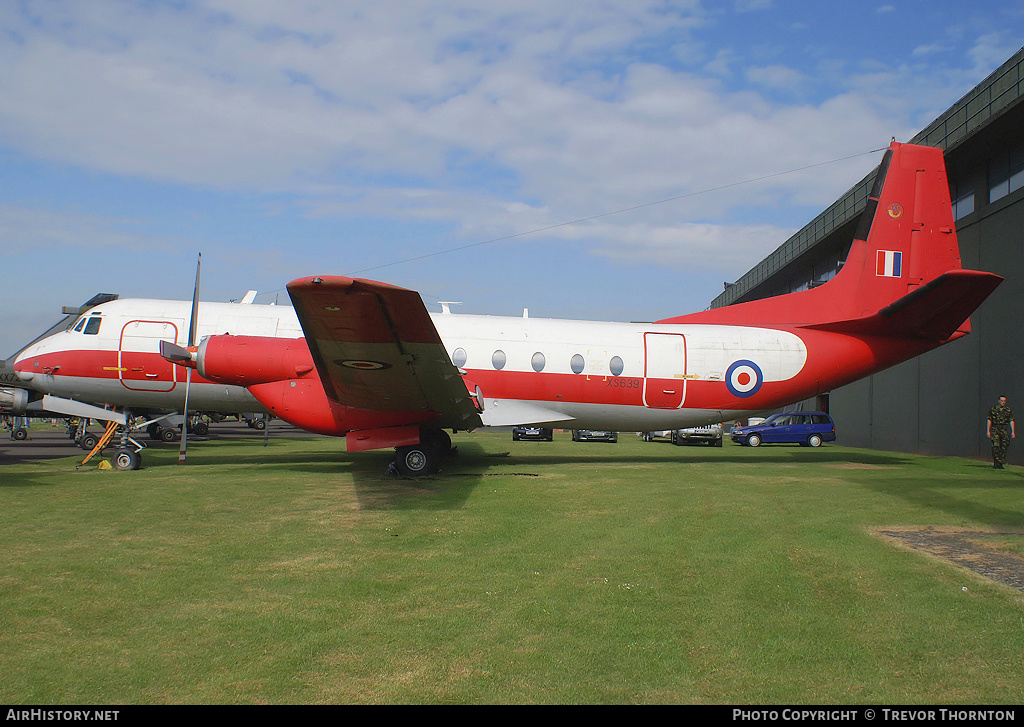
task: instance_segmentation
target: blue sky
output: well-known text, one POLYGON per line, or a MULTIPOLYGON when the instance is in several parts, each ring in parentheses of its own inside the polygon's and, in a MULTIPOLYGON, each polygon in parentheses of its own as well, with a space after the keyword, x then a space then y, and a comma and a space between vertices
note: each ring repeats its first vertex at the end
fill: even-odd
POLYGON ((1024 10, 1018 1, 967 5, 944 0, 866 4, 745 0, 735 2, 378 0, 367 2, 21 0, 0 4, 0 351, 4 357, 57 319, 59 310, 104 290, 126 297, 189 298, 197 252, 203 252, 203 300, 228 300, 259 289, 258 302, 287 301, 284 285, 296 276, 352 273, 417 289, 434 311, 438 300, 463 301, 460 312, 599 319, 649 320, 703 309, 723 289, 870 171, 890 137, 907 140, 1024 45, 1024 10), (605 214, 673 197, 681 199, 612 215, 605 214))

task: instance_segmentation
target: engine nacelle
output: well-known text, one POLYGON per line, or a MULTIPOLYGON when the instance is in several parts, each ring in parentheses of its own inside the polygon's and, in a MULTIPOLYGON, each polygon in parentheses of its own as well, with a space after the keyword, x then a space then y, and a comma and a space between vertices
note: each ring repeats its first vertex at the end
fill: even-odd
POLYGON ((200 345, 196 357, 196 367, 199 375, 210 381, 246 387, 270 382, 302 378, 311 375, 315 376, 315 365, 304 338, 289 339, 222 334, 206 337, 200 345))
POLYGON ((20 414, 25 413, 30 397, 29 392, 24 389, 9 387, 0 387, 0 409, 7 413, 20 414))

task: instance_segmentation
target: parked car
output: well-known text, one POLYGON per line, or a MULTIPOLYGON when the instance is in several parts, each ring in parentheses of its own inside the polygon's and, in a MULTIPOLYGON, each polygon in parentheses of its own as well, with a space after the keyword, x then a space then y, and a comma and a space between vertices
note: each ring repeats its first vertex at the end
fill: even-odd
POLYGON ((682 445, 696 443, 705 443, 710 446, 722 447, 723 443, 723 429, 721 424, 714 424, 704 426, 680 429, 674 430, 671 435, 671 440, 674 445, 682 445))
POLYGON ((834 422, 828 414, 821 412, 798 412, 773 415, 757 425, 734 428, 731 435, 733 441, 747 446, 756 447, 763 443, 797 443, 804 446, 817 447, 824 442, 830 442, 836 439, 834 422))
POLYGON ((518 426, 513 428, 512 433, 512 437, 513 441, 528 440, 549 441, 553 441, 553 428, 518 426))
POLYGON ((662 439, 670 439, 674 430, 659 430, 657 431, 649 431, 641 432, 642 441, 646 442, 650 442, 662 439))
POLYGON ((587 441, 604 441, 614 443, 618 441, 618 433, 610 431, 586 430, 573 430, 572 436, 572 440, 576 442, 587 441))

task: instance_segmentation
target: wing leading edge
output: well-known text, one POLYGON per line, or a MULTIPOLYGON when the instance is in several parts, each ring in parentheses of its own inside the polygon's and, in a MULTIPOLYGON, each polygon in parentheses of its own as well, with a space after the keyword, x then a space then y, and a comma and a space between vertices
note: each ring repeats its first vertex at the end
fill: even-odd
POLYGON ((441 427, 464 430, 482 426, 477 408, 457 368, 453 365, 419 294, 414 291, 369 280, 325 276, 302 278, 289 283, 287 288, 326 394, 332 400, 346 406, 367 410, 437 414, 434 424, 441 427))

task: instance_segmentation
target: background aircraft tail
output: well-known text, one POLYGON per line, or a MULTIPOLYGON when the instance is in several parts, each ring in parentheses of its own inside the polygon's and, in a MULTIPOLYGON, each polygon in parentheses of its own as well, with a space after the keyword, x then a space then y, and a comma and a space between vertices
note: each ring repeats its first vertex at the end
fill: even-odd
POLYGON ((757 325, 790 325, 872 335, 919 336, 944 340, 969 331, 968 316, 1003 279, 995 274, 962 270, 943 154, 941 149, 893 142, 885 154, 845 263, 832 280, 813 289, 660 321, 664 323, 745 323, 757 325))

